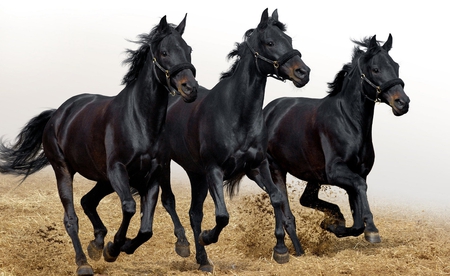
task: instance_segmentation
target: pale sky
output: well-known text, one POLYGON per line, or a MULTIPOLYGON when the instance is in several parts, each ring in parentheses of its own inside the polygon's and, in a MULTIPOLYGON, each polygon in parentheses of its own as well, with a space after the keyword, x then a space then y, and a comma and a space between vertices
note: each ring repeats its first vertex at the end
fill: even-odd
POLYGON ((350 40, 376 35, 379 40, 386 40, 390 32, 393 36, 393 48, 389 54, 400 64, 400 76, 405 83, 405 91, 411 99, 410 110, 405 116, 395 117, 387 105, 381 104, 376 106, 373 131, 376 156, 375 165, 368 178, 369 194, 377 200, 400 200, 416 205, 420 204, 432 209, 436 204, 450 211, 450 182, 446 177, 450 162, 449 122, 450 108, 448 65, 450 61, 447 48, 450 43, 448 34, 449 22, 446 1, 279 1, 219 1, 120 1, 80 1, 74 2, 44 0, 40 1, 1 1, 0 7, 0 135, 9 140, 14 139, 23 125, 34 116, 49 108, 56 108, 73 95, 84 93, 115 95, 122 90, 121 79, 128 69, 121 64, 125 58, 124 49, 129 48, 135 49, 136 45, 127 41, 142 33, 148 33, 165 14, 169 23, 178 24, 188 12, 184 38, 193 49, 192 61, 197 70, 197 79, 201 85, 211 88, 218 81, 220 73, 228 69, 232 62, 226 60, 226 56, 243 37, 246 30, 256 27, 265 8, 269 8, 269 15, 277 7, 280 21, 287 24, 287 32, 293 39, 294 47, 301 51, 305 63, 312 69, 309 83, 301 90, 291 84, 269 79, 266 91, 266 103, 278 97, 293 96, 322 97, 326 95, 327 85, 344 64, 349 62, 354 45, 350 40))

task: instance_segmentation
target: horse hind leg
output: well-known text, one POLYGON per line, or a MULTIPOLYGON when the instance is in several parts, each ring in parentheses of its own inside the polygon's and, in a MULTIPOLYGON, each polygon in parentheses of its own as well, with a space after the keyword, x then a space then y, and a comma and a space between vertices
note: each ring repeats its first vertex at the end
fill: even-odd
POLYGON ((100 218, 96 209, 101 200, 108 195, 114 192, 109 182, 98 182, 86 195, 81 198, 81 204, 85 213, 88 217, 93 225, 94 231, 94 239, 89 244, 87 250, 90 258, 97 261, 101 258, 104 247, 104 239, 107 233, 107 229, 100 218))
POLYGON ((254 181, 261 187, 264 187, 270 198, 271 204, 274 210, 275 218, 275 235, 277 242, 273 250, 273 257, 276 262, 281 264, 289 262, 289 252, 287 247, 284 241, 285 235, 284 222, 285 224, 285 214, 282 209, 285 208, 290 208, 287 197, 281 191, 273 182, 271 176, 267 159, 264 160, 258 168, 254 169, 247 173, 247 176, 254 181))
POLYGON ((163 170, 162 177, 162 181, 160 182, 161 192, 161 200, 163 206, 169 214, 171 218, 174 225, 174 233, 177 239, 175 246, 175 250, 178 255, 182 257, 186 257, 190 256, 190 243, 189 243, 185 233, 185 229, 182 224, 176 211, 176 204, 175 197, 171 188, 170 177, 170 164, 163 170))
POLYGON ((77 271, 77 275, 94 275, 92 267, 88 264, 86 256, 83 251, 81 243, 78 234, 79 229, 78 224, 78 218, 75 211, 74 207, 73 198, 73 174, 70 174, 67 169, 61 169, 59 170, 55 170, 59 195, 64 208, 64 222, 65 228, 72 241, 73 246, 75 251, 75 259, 78 266, 77 271))
POLYGON ((279 168, 272 158, 268 158, 269 162, 269 166, 273 182, 283 193, 287 199, 285 203, 283 203, 288 205, 282 207, 283 211, 283 223, 284 227, 290 238, 294 246, 297 256, 300 256, 304 254, 304 251, 298 238, 296 231, 296 226, 295 217, 292 213, 289 204, 288 195, 286 185, 286 177, 287 173, 279 168))
POLYGON ((205 176, 191 173, 187 173, 190 179, 191 185, 191 204, 189 212, 191 226, 193 231, 196 251, 196 262, 200 265, 199 270, 212 273, 214 271, 214 267, 212 263, 208 258, 205 248, 205 243, 202 237, 201 226, 203 218, 203 205, 207 195, 208 191, 208 185, 205 176))

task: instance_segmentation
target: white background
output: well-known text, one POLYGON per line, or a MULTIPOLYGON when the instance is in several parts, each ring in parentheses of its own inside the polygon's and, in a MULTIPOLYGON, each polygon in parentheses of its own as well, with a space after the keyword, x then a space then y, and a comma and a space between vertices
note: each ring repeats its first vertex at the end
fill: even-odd
MULTIPOLYGON (((277 5, 276 1, 132 1, 77 1, 76 5, 65 1, 18 1, 0 2, 0 136, 12 141, 27 121, 45 109, 58 107, 71 96, 85 92, 109 95, 115 95, 122 90, 121 79, 128 69, 120 64, 126 57, 123 51, 127 48, 135 49, 136 45, 127 41, 135 39, 138 34, 147 33, 166 14, 168 22, 178 24, 188 12, 184 38, 193 48, 193 63, 197 69, 197 79, 201 85, 211 88, 218 80, 221 72, 228 70, 233 61, 226 61, 226 56, 243 37, 246 30, 256 27, 265 8, 269 8, 269 15, 277 7, 280 21, 287 24, 287 32, 293 39, 294 47, 302 52, 305 63, 312 69, 309 84, 300 90, 291 84, 269 79, 266 91, 266 103, 275 98, 283 96, 325 97, 328 83, 350 58, 354 45, 350 40, 376 35, 379 40, 386 40, 390 32, 393 36, 393 48, 389 54, 400 64, 400 77, 405 81, 405 91, 411 99, 409 114, 396 118, 388 105, 376 105, 373 131, 376 156, 375 165, 368 179, 370 196, 377 200, 399 201, 431 210, 450 210, 449 196, 450 186, 448 175, 450 162, 449 123, 450 113, 449 40, 448 29, 450 25, 445 1, 280 1, 277 5)), ((175 173, 181 173, 182 169, 175 169, 175 173)))

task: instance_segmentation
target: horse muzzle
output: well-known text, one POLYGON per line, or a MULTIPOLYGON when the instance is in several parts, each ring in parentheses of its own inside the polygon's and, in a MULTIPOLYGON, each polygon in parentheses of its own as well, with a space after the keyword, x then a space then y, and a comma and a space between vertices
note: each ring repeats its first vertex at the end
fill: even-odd
POLYGON ((410 101, 409 97, 405 94, 399 91, 396 91, 390 96, 388 100, 388 104, 391 106, 393 113, 395 116, 399 116, 403 115, 407 113, 409 109, 409 105, 410 101))

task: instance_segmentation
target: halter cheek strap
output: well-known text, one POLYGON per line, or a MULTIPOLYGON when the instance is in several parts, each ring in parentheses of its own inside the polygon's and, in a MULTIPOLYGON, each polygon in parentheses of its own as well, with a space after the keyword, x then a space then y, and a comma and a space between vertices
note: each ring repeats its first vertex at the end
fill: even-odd
POLYGON ((372 81, 370 81, 362 71, 359 62, 360 59, 358 59, 358 67, 361 79, 361 85, 363 81, 364 81, 370 85, 370 86, 376 90, 376 92, 375 99, 370 98, 365 92, 364 94, 364 90, 362 87, 362 91, 365 97, 370 100, 377 103, 377 102, 381 102, 380 97, 381 93, 388 91, 391 88, 396 85, 400 85, 404 88, 404 82, 399 78, 395 78, 386 82, 379 86, 374 84, 372 81))
POLYGON ((158 81, 162 84, 162 83, 158 76, 155 69, 156 67, 162 71, 165 74, 166 78, 166 84, 165 86, 169 93, 173 96, 177 93, 177 90, 176 90, 171 86, 170 81, 171 76, 175 76, 177 74, 181 71, 187 69, 191 70, 195 78, 196 74, 196 70, 194 66, 190 63, 181 63, 174 66, 169 69, 165 69, 160 63, 158 63, 157 59, 154 57, 153 52, 150 45, 150 50, 152 57, 152 61, 155 66, 153 68, 156 77, 158 81))
POLYGON ((259 67, 258 63, 258 59, 262 60, 271 64, 274 66, 275 74, 268 74, 268 76, 272 77, 278 80, 285 81, 286 79, 280 76, 278 72, 278 68, 295 56, 299 56, 301 59, 301 53, 297 50, 293 50, 288 52, 283 55, 277 60, 274 61, 263 56, 262 56, 250 46, 248 42, 246 40, 246 44, 253 54, 255 58, 255 62, 258 72, 262 74, 259 67))

